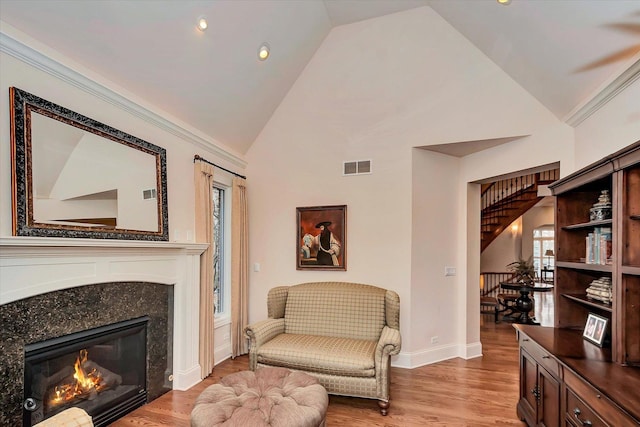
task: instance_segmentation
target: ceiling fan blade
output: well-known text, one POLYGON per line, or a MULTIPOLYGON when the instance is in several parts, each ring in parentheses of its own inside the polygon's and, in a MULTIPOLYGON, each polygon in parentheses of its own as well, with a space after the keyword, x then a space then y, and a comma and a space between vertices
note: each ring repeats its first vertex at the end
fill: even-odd
POLYGON ((615 23, 611 24, 607 24, 603 26, 607 28, 629 33, 640 34, 640 24, 638 23, 615 23))
POLYGON ((573 73, 578 73, 587 71, 591 70, 623 60, 629 59, 636 55, 640 50, 640 44, 637 44, 616 52, 610 55, 601 58, 595 61, 585 65, 573 71, 573 73))

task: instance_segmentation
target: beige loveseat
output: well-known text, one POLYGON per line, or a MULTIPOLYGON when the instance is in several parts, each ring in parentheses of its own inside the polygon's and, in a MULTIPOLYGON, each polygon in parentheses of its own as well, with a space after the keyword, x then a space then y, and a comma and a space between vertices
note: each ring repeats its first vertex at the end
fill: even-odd
POLYGON ((377 399, 382 414, 386 415, 389 404, 390 355, 398 354, 401 347, 401 338, 399 330, 399 296, 395 292, 369 285, 340 282, 318 282, 272 288, 269 292, 267 302, 269 319, 261 321, 247 327, 245 331, 250 340, 250 370, 262 367, 277 366, 305 372, 317 378, 330 394, 377 399))

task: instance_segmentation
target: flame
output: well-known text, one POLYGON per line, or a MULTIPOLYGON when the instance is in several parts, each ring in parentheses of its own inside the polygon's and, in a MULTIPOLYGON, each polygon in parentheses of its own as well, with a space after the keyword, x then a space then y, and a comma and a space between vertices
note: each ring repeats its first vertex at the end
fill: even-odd
POLYGON ((82 367, 88 359, 88 351, 85 349, 81 349, 74 365, 74 373, 73 377, 75 381, 72 383, 66 383, 55 387, 51 402, 54 406, 71 401, 77 397, 82 398, 91 394, 99 391, 104 388, 101 375, 95 368, 88 372, 82 367))

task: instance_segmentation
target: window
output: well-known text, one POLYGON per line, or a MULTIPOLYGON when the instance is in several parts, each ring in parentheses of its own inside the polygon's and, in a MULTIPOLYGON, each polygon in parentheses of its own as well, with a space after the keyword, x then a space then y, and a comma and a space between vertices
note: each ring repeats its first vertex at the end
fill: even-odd
POLYGON ((548 269, 553 269, 555 264, 555 255, 547 255, 554 253, 554 225, 544 225, 534 229, 533 235, 533 259, 534 267, 538 277, 541 277, 541 270, 544 266, 548 269))
POLYGON ((228 299, 227 295, 225 275, 226 270, 225 265, 226 258, 225 253, 226 244, 225 209, 225 189, 217 186, 216 185, 213 190, 213 241, 214 245, 213 262, 214 277, 213 281, 214 303, 214 314, 216 318, 226 314, 228 305, 226 300, 228 299))

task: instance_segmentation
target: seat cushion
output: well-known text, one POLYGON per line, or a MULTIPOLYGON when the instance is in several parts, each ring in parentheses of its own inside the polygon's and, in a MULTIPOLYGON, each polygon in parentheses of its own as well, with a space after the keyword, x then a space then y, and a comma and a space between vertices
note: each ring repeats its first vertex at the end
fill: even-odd
POLYGON ((308 335, 292 334, 280 334, 260 347, 257 356, 258 363, 267 365, 284 367, 292 369, 336 375, 360 377, 375 377, 375 357, 376 341, 308 335))

